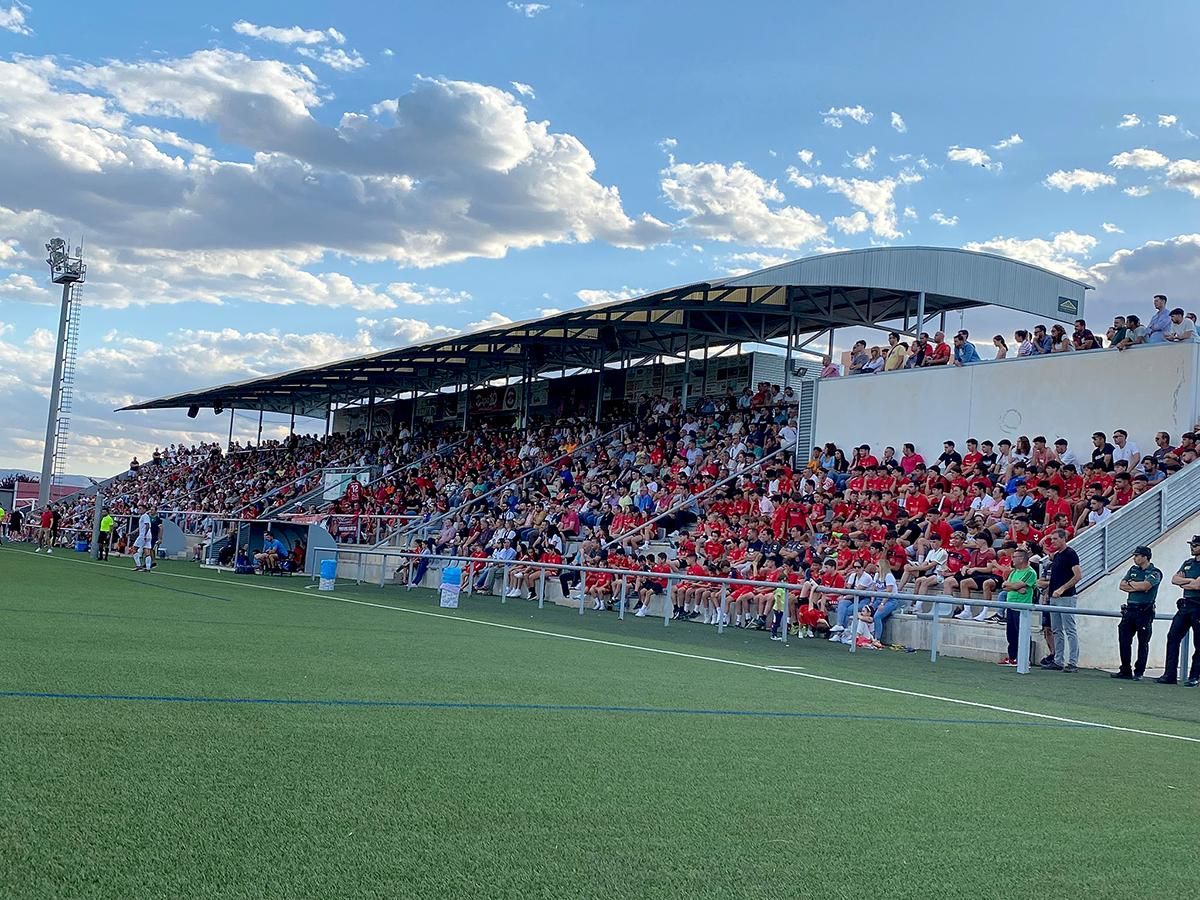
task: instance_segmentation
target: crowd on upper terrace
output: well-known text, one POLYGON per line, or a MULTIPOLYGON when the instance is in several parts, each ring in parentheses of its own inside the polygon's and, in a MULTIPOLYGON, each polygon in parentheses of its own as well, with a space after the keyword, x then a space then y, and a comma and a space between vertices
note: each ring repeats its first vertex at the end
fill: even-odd
MULTIPOLYGON (((1116 316, 1104 335, 1095 334, 1083 319, 1077 319, 1070 334, 1061 324, 1034 326, 1032 330, 1019 329, 1014 332, 1012 349, 1002 334, 993 336, 994 360, 1006 359, 1012 351, 1019 358, 1057 353, 1103 349, 1125 350, 1142 344, 1197 342, 1196 314, 1177 307, 1168 310, 1167 296, 1159 294, 1153 297, 1154 313, 1145 324, 1134 314, 1116 316)), ((925 367, 970 365, 983 361, 967 330, 962 328, 947 344, 945 332, 937 331, 932 338, 924 331, 910 344, 897 333, 889 333, 887 347, 868 346, 865 340, 856 341, 850 352, 845 374, 862 375, 925 367)), ((836 377, 842 374, 842 369, 831 356, 825 356, 820 377, 836 377)))

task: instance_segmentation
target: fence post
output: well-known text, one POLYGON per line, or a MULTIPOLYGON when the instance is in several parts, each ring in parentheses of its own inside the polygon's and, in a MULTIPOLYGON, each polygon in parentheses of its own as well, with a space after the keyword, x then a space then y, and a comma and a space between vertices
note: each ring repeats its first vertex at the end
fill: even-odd
POLYGON ((1109 531, 1106 523, 1102 526, 1101 541, 1101 547, 1102 563, 1101 572, 1108 572, 1109 542, 1109 531))
POLYGON ((663 614, 664 618, 664 627, 669 627, 673 606, 674 589, 675 579, 674 575, 668 574, 667 580, 666 597, 663 614))
POLYGON ((500 593, 502 605, 506 603, 508 591, 509 573, 509 560, 503 560, 501 568, 502 585, 500 593))
POLYGON ((857 645, 857 625, 860 608, 861 597, 856 594, 853 598, 852 616, 850 629, 851 633, 850 652, 855 654, 857 645))
POLYGON ((408 575, 406 581, 408 591, 411 591, 413 584, 414 565, 411 556, 408 560, 408 575))
POLYGON ((727 600, 728 584, 722 583, 721 587, 719 616, 718 621, 718 634, 723 634, 725 626, 725 622, 727 615, 727 600))
MULTIPOLYGON (((1190 645, 1190 630, 1185 632, 1181 642, 1177 679, 1180 681, 1186 681, 1189 675, 1190 645)), ((1172 673, 1164 673, 1169 676, 1172 673)))
POLYGON ((540 572, 540 584, 538 602, 538 608, 543 609, 546 590, 546 569, 542 568, 540 572))
POLYGON ((1028 674, 1030 667, 1031 615, 1032 609, 1022 609, 1019 614, 1018 651, 1017 664, 1017 670, 1019 674, 1028 674))
MULTIPOLYGON (((381 556, 379 586, 381 588, 385 587, 386 571, 387 567, 390 565, 389 558, 386 554, 381 556)), ((411 559, 409 562, 409 575, 411 578, 411 559)))
POLYGON ((937 613, 937 607, 936 603, 931 603, 932 615, 930 638, 931 649, 930 654, 931 662, 936 664, 938 653, 938 645, 940 634, 940 617, 937 613))
POLYGON ((356 585, 361 584, 362 578, 364 557, 362 553, 358 553, 358 563, 356 579, 356 585))
POLYGON ((788 646, 789 642, 789 637, 788 633, 789 629, 790 611, 790 593, 785 586, 784 591, 785 595, 782 628, 782 642, 784 646, 788 646))
POLYGON ((579 607, 579 616, 584 616, 584 604, 586 596, 586 573, 579 573, 580 575, 578 586, 580 592, 579 607))
POLYGON ((618 618, 623 621, 626 604, 627 576, 622 575, 620 596, 618 608, 618 618))

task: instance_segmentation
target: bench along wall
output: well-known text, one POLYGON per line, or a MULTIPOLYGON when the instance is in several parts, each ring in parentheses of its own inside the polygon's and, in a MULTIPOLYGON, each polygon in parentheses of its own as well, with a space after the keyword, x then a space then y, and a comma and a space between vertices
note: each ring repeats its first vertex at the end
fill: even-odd
POLYGON ((985 362, 961 368, 947 367, 820 380, 817 393, 814 436, 817 446, 832 441, 851 455, 850 448, 867 442, 878 457, 886 445, 894 446, 899 456, 902 442, 912 442, 931 465, 941 453, 943 440, 953 439, 962 454, 968 437, 997 442, 1004 438, 1046 436, 1050 443, 1063 436, 1082 462, 1090 458, 1092 432, 1125 428, 1144 454, 1154 449, 1153 433, 1166 429, 1175 441, 1200 418, 1200 344, 1161 344, 1124 351, 1104 350, 985 362))

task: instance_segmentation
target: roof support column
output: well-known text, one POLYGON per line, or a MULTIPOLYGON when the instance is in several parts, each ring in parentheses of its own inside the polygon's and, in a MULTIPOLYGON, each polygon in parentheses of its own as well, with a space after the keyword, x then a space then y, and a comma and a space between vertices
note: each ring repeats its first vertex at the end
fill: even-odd
POLYGON ((257 434, 257 441, 256 446, 261 447, 262 432, 263 426, 263 410, 260 409, 257 434))
POLYGON ((294 436, 295 414, 295 404, 293 403, 291 407, 291 414, 289 428, 289 437, 294 436))
POLYGON ((917 299, 916 322, 915 332, 919 335, 924 328, 925 320, 926 295, 924 291, 918 293, 917 299))
POLYGON ((230 407, 230 419, 229 436, 227 446, 227 451, 232 448, 232 442, 234 423, 235 411, 233 407, 230 407))
POLYGON ((597 379, 594 416, 597 424, 601 421, 603 384, 603 377, 605 357, 605 353, 602 348, 598 353, 597 379))
POLYGON ((691 332, 689 328, 685 335, 684 366, 681 400, 681 408, 686 411, 688 402, 690 382, 690 363, 691 341, 691 332))
POLYGON ((708 380, 708 365, 710 344, 710 340, 707 336, 704 341, 703 358, 703 364, 701 394, 702 397, 707 396, 708 380))
POLYGON ((332 392, 329 396, 329 401, 327 409, 326 424, 325 435, 328 439, 331 433, 331 429, 334 412, 334 402, 332 392))
POLYGON ((789 313, 789 324, 786 343, 785 366, 783 381, 783 388, 789 386, 792 373, 793 344, 795 329, 795 313, 789 313))
POLYGON ((412 392, 412 403, 410 413, 410 436, 415 430, 415 421, 417 404, 418 392, 414 389, 412 392))
POLYGON ((369 438, 373 434, 375 399, 375 390, 373 386, 369 391, 367 417, 367 437, 369 438))

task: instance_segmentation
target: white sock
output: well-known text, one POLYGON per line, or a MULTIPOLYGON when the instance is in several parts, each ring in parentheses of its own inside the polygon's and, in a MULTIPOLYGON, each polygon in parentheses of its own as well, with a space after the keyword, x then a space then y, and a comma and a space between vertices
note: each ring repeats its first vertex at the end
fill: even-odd
POLYGON ((142 566, 142 553, 140 549, 139 549, 134 557, 135 566, 140 567, 142 566))

